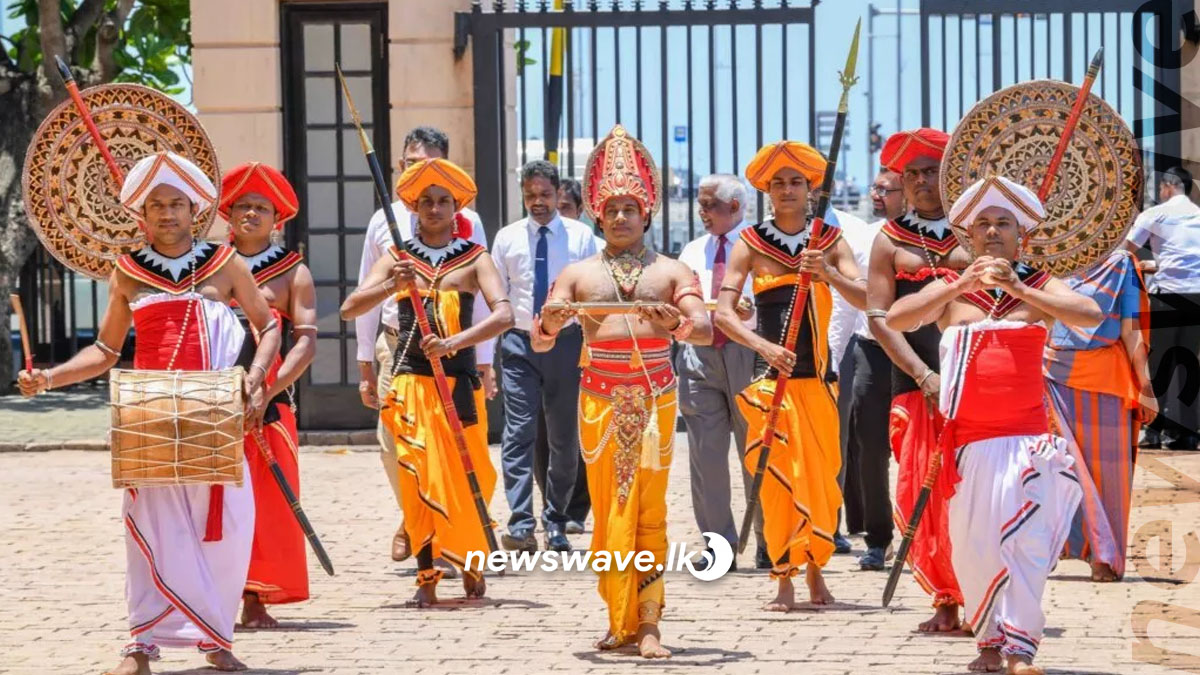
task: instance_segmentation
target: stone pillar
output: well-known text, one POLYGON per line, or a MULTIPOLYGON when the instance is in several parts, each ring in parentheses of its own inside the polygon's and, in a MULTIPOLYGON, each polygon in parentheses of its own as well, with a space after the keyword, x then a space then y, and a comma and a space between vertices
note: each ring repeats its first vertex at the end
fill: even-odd
MULTIPOLYGON (((193 84, 194 106, 215 147, 223 171, 246 161, 259 161, 282 167, 282 105, 278 0, 205 0, 191 4, 193 52, 193 84)), ((219 217, 209 236, 221 238, 225 226, 219 217)))

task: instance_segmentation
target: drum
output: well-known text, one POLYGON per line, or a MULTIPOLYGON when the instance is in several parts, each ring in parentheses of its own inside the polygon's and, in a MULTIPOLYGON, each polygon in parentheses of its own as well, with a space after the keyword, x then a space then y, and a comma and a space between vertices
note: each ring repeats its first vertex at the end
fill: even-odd
POLYGON ((110 374, 111 445, 113 486, 117 488, 134 488, 187 484, 243 484, 243 368, 237 368, 215 371, 112 370, 110 374))

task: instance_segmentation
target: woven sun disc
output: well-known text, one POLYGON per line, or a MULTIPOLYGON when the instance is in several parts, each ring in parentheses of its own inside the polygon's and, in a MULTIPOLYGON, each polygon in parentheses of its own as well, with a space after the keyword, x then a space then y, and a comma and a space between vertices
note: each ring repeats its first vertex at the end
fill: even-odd
MULTIPOLYGON (((1093 266, 1121 244, 1141 206, 1144 181, 1141 155, 1133 134, 1123 119, 1105 101, 1090 93, 1056 174, 1054 184, 1045 202, 1047 219, 1031 233, 1026 257, 1033 264, 1061 278, 1093 266)), ((941 193, 946 209, 974 182, 991 175, 1004 175, 1037 193, 1081 88, 1058 81, 1040 80, 1018 84, 999 91, 976 104, 958 124, 945 151, 941 169, 941 193)), ((965 249, 971 250, 965 230, 955 227, 954 232, 965 249)))
POLYGON ((185 484, 243 484, 244 429, 243 368, 236 367, 217 371, 161 371, 116 369, 110 372, 111 453, 113 486, 117 488, 135 488, 185 484))
MULTIPOLYGON (((95 279, 106 279, 118 257, 144 245, 145 239, 137 220, 119 202, 119 187, 72 101, 68 99, 56 107, 40 125, 28 149, 23 174, 24 202, 32 227, 47 250, 67 267, 95 279)), ((84 89, 81 94, 114 159, 124 174, 142 157, 167 149, 192 161, 219 187, 221 175, 215 150, 199 121, 181 105, 160 92, 139 85, 111 84, 84 89)), ((197 238, 207 232, 216 214, 215 207, 197 214, 193 231, 197 238)))

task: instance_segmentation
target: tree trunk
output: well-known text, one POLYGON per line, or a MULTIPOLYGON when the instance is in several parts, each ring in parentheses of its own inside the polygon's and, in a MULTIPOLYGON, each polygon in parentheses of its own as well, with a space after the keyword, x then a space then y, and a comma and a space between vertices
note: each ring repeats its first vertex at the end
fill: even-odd
POLYGON ((33 79, 23 79, 15 82, 11 90, 0 96, 0 139, 0 325, 3 329, 3 338, 0 342, 0 394, 9 393, 16 374, 12 370, 12 346, 9 332, 11 308, 8 295, 15 290, 21 269, 37 242, 37 238, 30 226, 24 207, 22 191, 22 174, 27 148, 37 127, 44 104, 33 79))

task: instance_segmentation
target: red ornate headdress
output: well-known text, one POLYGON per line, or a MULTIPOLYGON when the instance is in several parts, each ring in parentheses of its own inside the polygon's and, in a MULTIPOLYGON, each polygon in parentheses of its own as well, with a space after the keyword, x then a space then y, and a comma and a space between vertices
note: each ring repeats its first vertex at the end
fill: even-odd
POLYGON ((293 187, 283 174, 271 166, 257 162, 250 162, 238 166, 226 173, 222 180, 221 200, 219 206, 220 213, 227 220, 232 221, 231 214, 232 205, 239 198, 248 193, 257 193, 271 201, 277 214, 274 229, 282 229, 283 225, 298 214, 298 199, 293 187))
POLYGON ((660 206, 662 195, 660 175, 649 152, 642 143, 628 133, 622 125, 616 124, 603 141, 594 148, 588 159, 585 170, 583 184, 584 207, 590 217, 599 223, 606 202, 613 197, 628 196, 638 201, 647 215, 647 221, 656 214, 660 206))
POLYGON ((880 158, 882 166, 896 173, 903 173, 907 165, 918 157, 929 157, 940 162, 950 138, 945 132, 935 129, 923 127, 913 130, 903 131, 892 134, 885 143, 881 151, 880 158))

